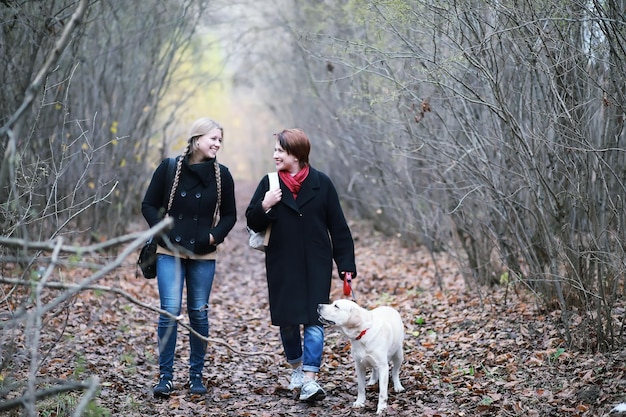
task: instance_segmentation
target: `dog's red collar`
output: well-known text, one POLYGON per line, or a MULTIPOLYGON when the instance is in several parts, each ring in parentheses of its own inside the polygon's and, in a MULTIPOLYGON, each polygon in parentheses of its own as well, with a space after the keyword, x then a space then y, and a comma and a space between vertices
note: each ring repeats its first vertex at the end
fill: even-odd
POLYGON ((360 332, 360 333, 356 338, 356 340, 360 340, 366 333, 368 329, 365 329, 360 332))

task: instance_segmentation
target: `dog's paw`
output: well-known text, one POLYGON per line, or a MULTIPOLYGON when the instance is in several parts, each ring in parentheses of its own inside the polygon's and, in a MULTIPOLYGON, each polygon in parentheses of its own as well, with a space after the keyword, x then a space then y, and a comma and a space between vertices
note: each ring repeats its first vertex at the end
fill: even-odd
POLYGON ((387 404, 379 404, 377 408, 376 414, 379 415, 383 413, 384 413, 387 408, 387 404))
POLYGON ((404 392, 405 390, 405 388, 401 385, 397 386, 394 386, 394 392, 398 393, 400 392, 404 392))
POLYGON ((364 401, 360 401, 356 400, 352 405, 353 408, 362 408, 366 405, 364 405, 364 401))

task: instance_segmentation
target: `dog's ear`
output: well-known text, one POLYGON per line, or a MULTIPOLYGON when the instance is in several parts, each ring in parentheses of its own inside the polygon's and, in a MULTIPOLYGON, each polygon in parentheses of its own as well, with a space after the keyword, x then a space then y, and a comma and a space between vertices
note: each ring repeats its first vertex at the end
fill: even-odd
POLYGON ((363 321, 360 309, 358 307, 354 307, 350 309, 348 318, 345 324, 346 327, 352 329, 360 329, 363 323, 363 321))

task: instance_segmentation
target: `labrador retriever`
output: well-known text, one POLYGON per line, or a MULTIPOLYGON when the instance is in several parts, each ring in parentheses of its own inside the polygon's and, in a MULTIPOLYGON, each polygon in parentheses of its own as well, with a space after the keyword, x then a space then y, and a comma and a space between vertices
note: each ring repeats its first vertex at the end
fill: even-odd
POLYGON ((395 393, 405 391, 399 379, 400 368, 403 361, 404 324, 398 311, 388 306, 383 306, 370 310, 358 306, 355 302, 345 299, 339 299, 330 304, 319 304, 317 309, 321 322, 330 325, 335 325, 351 342, 351 348, 356 370, 358 386, 357 400, 351 405, 356 408, 364 407, 366 386, 366 370, 370 367, 372 371, 367 385, 379 384, 379 390, 377 414, 381 414, 387 407, 389 371, 389 362, 392 366, 391 374, 395 393))

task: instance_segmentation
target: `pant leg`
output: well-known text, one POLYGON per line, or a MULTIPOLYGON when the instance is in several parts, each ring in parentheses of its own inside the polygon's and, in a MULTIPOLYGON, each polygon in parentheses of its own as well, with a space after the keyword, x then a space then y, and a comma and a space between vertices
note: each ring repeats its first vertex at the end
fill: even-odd
MULTIPOLYGON (((160 300, 160 309, 165 311, 176 317, 180 315, 182 302, 182 296, 184 276, 184 270, 183 266, 175 257, 163 254, 159 254, 157 260, 157 281, 160 300)), ((157 329, 159 353, 159 365, 160 375, 164 375, 169 378, 173 378, 174 355, 177 336, 177 322, 166 315, 162 314, 159 317, 157 329)))
POLYGON ((283 347, 287 361, 291 364, 296 364, 302 362, 303 355, 301 334, 299 325, 293 326, 280 326, 280 334, 283 347))
POLYGON ((324 330, 322 326, 316 325, 304 325, 303 371, 315 372, 315 373, 319 372, 321 365, 324 342, 324 330))
MULTIPOLYGON (((215 260, 187 260, 186 276, 187 290, 187 310, 191 328, 204 337, 208 337, 209 331, 208 315, 209 305, 209 299, 215 272, 215 260)), ((194 335, 190 335, 190 357, 189 366, 190 375, 202 375, 207 345, 205 341, 194 335)))

